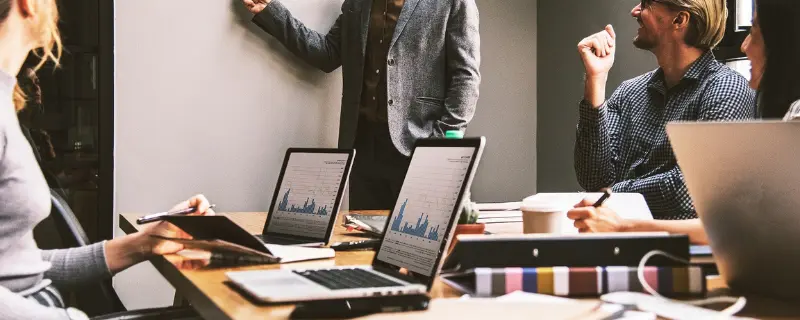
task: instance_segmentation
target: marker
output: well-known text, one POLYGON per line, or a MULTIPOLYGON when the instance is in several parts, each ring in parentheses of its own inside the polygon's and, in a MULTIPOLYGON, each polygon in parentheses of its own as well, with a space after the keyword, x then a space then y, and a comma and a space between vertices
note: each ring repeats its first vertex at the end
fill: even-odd
POLYGON ((593 207, 601 207, 606 200, 611 196, 611 192, 612 192, 610 188, 605 188, 607 189, 603 189, 603 194, 593 205, 593 207))
MULTIPOLYGON (((168 216, 183 215, 189 214, 194 212, 198 209, 195 207, 191 207, 184 209, 175 211, 167 212, 162 212, 149 215, 141 217, 137 219, 137 224, 144 224, 160 220, 164 217, 168 216)), ((213 204, 208 207, 211 209, 215 207, 213 204)))

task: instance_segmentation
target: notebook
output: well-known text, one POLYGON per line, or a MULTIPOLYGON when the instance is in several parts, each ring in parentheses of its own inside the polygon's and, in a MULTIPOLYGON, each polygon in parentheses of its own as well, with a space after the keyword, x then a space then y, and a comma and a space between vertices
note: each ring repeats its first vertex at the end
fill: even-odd
POLYGON ((261 262, 266 264, 275 263, 284 263, 320 259, 333 258, 335 254, 334 250, 327 248, 300 247, 270 244, 265 244, 224 216, 171 216, 164 219, 181 229, 192 237, 191 239, 162 238, 183 244, 187 249, 194 249, 208 251, 212 253, 222 254, 233 259, 237 256, 250 257, 249 262, 261 262))

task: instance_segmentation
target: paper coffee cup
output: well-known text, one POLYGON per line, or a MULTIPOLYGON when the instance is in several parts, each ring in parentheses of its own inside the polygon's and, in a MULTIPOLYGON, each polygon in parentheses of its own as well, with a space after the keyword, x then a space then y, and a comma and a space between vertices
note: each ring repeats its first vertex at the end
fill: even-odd
POLYGON ((556 195, 543 194, 539 194, 525 199, 521 207, 523 224, 523 233, 528 234, 537 233, 558 234, 562 233, 563 228, 562 224, 565 223, 566 215, 570 208, 565 202, 564 198, 556 195))

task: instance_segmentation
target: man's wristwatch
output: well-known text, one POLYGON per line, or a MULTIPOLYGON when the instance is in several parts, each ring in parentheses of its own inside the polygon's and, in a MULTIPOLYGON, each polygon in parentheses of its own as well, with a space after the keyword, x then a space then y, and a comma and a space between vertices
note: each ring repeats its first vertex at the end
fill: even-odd
POLYGON ((89 317, 83 312, 77 309, 71 307, 66 309, 66 312, 70 320, 89 320, 89 317))

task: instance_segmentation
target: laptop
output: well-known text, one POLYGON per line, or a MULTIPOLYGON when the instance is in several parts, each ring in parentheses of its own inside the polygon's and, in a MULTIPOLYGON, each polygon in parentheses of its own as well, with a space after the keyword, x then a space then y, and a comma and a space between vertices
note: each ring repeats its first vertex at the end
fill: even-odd
POLYGON ((796 147, 800 139, 800 122, 764 122, 712 123, 676 123, 667 125, 667 131, 691 197, 706 231, 720 274, 732 290, 740 293, 796 301, 800 296, 797 286, 800 281, 800 252, 796 247, 800 240, 800 148, 796 147))
POLYGON ((258 300, 270 303, 292 302, 367 297, 412 295, 427 294, 440 270, 444 254, 455 228, 460 212, 465 193, 469 190, 486 140, 481 137, 460 139, 425 139, 417 141, 399 197, 387 221, 386 229, 371 265, 288 270, 264 270, 227 272, 226 276, 232 283, 258 300))
POLYGON ((286 153, 263 230, 261 234, 255 235, 258 239, 267 244, 302 246, 314 247, 329 244, 344 195, 344 191, 348 181, 355 155, 355 149, 289 148, 286 153))

